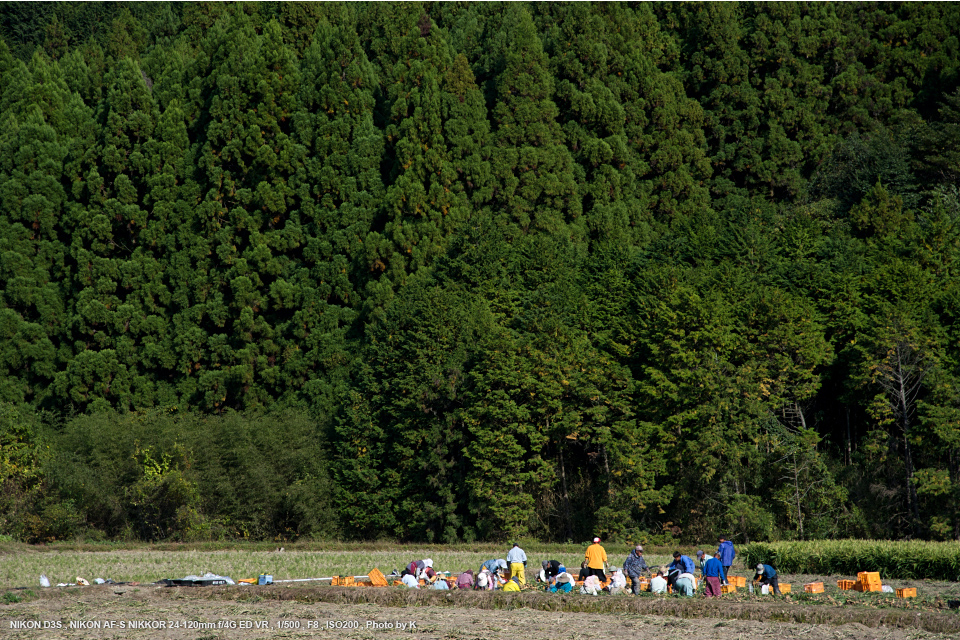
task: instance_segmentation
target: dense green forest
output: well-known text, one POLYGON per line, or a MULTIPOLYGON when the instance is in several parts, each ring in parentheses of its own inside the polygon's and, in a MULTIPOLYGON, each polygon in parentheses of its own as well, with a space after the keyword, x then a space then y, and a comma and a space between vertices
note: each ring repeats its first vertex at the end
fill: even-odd
POLYGON ((953 3, 43 3, 3 2, 0 13, 0 534, 37 542, 68 538, 158 539, 345 537, 451 542, 524 536, 555 540, 605 538, 710 540, 721 531, 736 541, 841 537, 960 539, 960 5, 953 3))

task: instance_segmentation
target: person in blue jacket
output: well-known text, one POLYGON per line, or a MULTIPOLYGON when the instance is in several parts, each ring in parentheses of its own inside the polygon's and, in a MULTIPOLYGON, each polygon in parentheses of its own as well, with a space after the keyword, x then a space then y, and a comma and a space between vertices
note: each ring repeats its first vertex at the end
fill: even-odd
POLYGON ((720 559, 724 569, 724 579, 723 584, 728 584, 726 578, 732 565, 736 555, 735 549, 732 541, 727 540, 724 536, 719 536, 719 544, 717 553, 720 554, 720 559))
POLYGON ((674 560, 669 567, 671 570, 675 569, 679 569, 681 573, 688 573, 693 574, 695 571, 695 564, 692 559, 685 555, 682 555, 679 551, 675 551, 673 555, 674 560))
POLYGON ((776 570, 772 566, 760 563, 756 567, 756 574, 752 582, 756 583, 770 585, 776 595, 782 595, 778 583, 778 579, 776 570))

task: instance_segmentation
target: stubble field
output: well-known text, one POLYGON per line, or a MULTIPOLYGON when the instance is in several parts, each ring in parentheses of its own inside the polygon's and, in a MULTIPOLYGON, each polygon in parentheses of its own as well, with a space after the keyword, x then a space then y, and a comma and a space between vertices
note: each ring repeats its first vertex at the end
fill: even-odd
MULTIPOLYGON (((488 545, 453 547, 408 547, 342 544, 287 548, 282 552, 258 544, 225 549, 165 546, 112 549, 82 547, 49 549, 14 545, 0 549, 0 636, 12 638, 237 638, 293 638, 327 635, 349 638, 440 638, 454 640, 501 638, 513 640, 530 634, 581 638, 636 637, 678 638, 691 636, 745 638, 918 638, 960 637, 960 585, 954 582, 884 579, 891 587, 917 587, 917 599, 899 599, 890 594, 864 594, 836 590, 836 580, 850 576, 786 575, 781 582, 792 584, 794 594, 780 598, 752 595, 743 590, 716 601, 697 597, 553 595, 532 589, 520 594, 331 587, 322 582, 293 582, 262 586, 202 587, 160 587, 150 583, 160 579, 212 572, 238 579, 270 572, 276 581, 368 573, 375 565, 387 573, 413 559, 431 557, 438 570, 456 573, 494 557, 503 557, 507 549, 488 545), (101 578, 130 584, 38 588, 39 573, 45 573, 54 584, 101 578), (802 584, 823 580, 825 594, 802 594, 802 584)), ((530 545, 529 579, 542 559, 557 559, 576 567, 583 549, 576 545, 530 545)), ((612 563, 619 565, 626 556, 626 547, 607 546, 612 563)), ((670 550, 660 549, 646 556, 649 564, 666 563, 670 550)), ((750 576, 746 569, 735 567, 735 574, 750 576)))

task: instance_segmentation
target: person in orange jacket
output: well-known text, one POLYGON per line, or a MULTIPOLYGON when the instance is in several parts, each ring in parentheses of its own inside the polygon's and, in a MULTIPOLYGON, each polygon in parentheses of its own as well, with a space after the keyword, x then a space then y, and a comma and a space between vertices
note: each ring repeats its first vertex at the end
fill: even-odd
POLYGON ((595 537, 592 544, 588 546, 585 552, 585 560, 587 564, 588 575, 595 575, 602 582, 606 582, 606 577, 605 570, 608 561, 606 551, 600 544, 600 537, 595 537))

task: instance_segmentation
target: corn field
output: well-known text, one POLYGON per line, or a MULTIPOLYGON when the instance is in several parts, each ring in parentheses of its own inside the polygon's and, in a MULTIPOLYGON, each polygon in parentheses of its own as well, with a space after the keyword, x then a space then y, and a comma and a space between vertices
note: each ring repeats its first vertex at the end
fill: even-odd
POLYGON ((762 562, 773 566, 781 572, 832 575, 854 575, 861 571, 878 571, 884 579, 917 579, 928 578, 942 580, 960 581, 960 543, 954 542, 849 540, 800 541, 765 543, 753 543, 741 548, 740 556, 750 568, 762 562))

